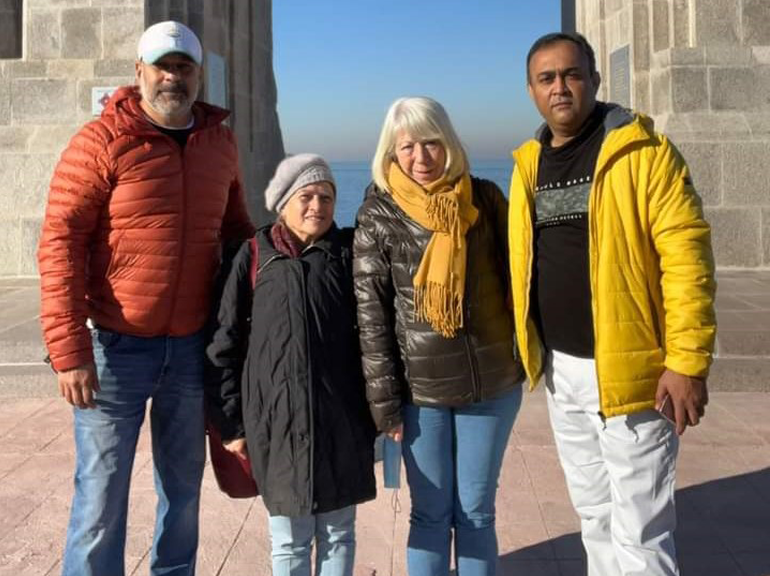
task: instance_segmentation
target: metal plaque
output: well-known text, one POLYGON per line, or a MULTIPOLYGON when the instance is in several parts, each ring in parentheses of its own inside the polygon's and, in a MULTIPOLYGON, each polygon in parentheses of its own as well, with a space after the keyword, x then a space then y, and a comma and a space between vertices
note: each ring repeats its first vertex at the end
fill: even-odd
POLYGON ((629 45, 626 45, 610 53, 610 100, 625 107, 631 107, 631 90, 630 67, 630 50, 629 45))

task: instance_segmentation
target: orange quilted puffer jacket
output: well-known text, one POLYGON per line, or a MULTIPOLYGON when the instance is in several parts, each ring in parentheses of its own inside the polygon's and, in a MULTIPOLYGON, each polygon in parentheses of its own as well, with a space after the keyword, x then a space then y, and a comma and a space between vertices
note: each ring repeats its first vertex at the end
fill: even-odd
POLYGON ((145 117, 139 105, 140 97, 136 87, 123 87, 114 94, 100 118, 81 128, 64 151, 52 177, 38 254, 41 283, 41 320, 45 339, 54 369, 65 370, 86 364, 94 359, 86 318, 105 329, 138 336, 189 335, 202 328, 207 318, 213 277, 219 264, 221 241, 248 237, 255 233, 247 212, 238 166, 238 153, 234 135, 222 122, 229 112, 203 103, 194 104, 195 125, 183 150, 174 139, 157 130, 145 117))

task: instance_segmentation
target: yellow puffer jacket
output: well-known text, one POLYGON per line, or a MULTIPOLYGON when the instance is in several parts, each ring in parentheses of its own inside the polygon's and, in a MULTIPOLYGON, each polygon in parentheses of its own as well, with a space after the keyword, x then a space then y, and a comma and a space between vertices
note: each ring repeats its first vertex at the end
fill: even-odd
MULTIPOLYGON (((694 190, 686 163, 667 138, 654 132, 652 119, 616 108, 607 113, 607 133, 599 155, 589 199, 589 230, 590 274, 596 362, 602 415, 609 417, 652 408, 659 377, 665 368, 687 375, 704 377, 708 374, 716 331, 713 303, 715 287, 709 225, 704 221, 700 200, 694 190)), ((534 198, 540 143, 531 139, 514 152, 515 166, 512 177, 509 208, 509 245, 517 340, 532 390, 543 372, 543 348, 529 312, 530 285, 533 262, 533 226, 534 198)))

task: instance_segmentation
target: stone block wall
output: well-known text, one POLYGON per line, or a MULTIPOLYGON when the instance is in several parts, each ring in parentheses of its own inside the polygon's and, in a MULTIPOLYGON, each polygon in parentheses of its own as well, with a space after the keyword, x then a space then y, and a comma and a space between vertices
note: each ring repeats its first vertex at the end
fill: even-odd
POLYGON ((30 0, 23 2, 22 47, 21 58, 0 60, 0 275, 36 275, 35 251, 51 173, 62 149, 79 126, 91 119, 91 87, 132 83, 135 42, 144 27, 144 3, 136 0, 55 0, 30 0))
POLYGON ((603 77, 599 98, 608 99, 616 76, 610 66, 611 55, 626 46, 629 50, 630 85, 628 105, 652 116, 658 129, 670 136, 688 161, 712 227, 717 264, 721 268, 770 268, 770 140, 770 43, 770 4, 764 0, 575 0, 577 30, 585 34, 596 50, 598 66, 603 77))
POLYGON ((284 152, 276 110, 276 90, 272 67, 271 1, 263 0, 23 0, 22 57, 13 59, 0 59, 0 276, 37 275, 35 252, 52 170, 64 146, 80 126, 91 119, 91 87, 126 85, 134 82, 135 46, 142 31, 148 24, 171 18, 185 22, 200 35, 205 52, 214 52, 226 61, 228 89, 226 107, 232 110, 231 123, 238 137, 241 160, 253 218, 264 222, 262 192, 284 152))

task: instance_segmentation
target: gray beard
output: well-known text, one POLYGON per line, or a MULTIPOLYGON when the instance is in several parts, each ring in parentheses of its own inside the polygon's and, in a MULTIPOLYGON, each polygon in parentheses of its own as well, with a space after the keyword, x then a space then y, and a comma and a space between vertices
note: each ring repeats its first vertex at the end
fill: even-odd
POLYGON ((147 94, 146 88, 142 84, 141 89, 142 97, 155 111, 163 115, 173 117, 188 115, 192 107, 192 99, 187 95, 180 92, 164 92, 159 90, 153 94, 147 94))

